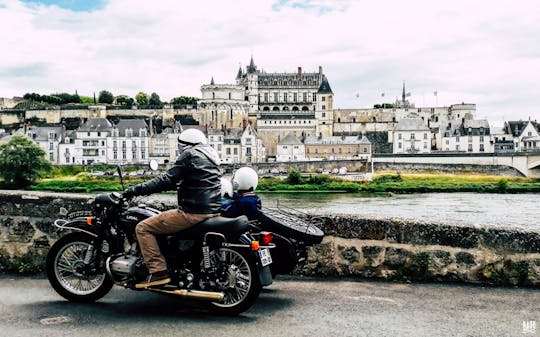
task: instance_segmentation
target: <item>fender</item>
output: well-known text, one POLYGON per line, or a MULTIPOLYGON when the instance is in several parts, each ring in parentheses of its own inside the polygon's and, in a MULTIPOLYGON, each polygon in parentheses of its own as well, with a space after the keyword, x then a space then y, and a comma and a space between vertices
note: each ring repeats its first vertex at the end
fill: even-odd
POLYGON ((53 224, 56 227, 60 230, 70 230, 87 234, 93 237, 98 237, 98 235, 93 227, 87 223, 87 217, 78 217, 71 220, 59 219, 55 220, 53 224))

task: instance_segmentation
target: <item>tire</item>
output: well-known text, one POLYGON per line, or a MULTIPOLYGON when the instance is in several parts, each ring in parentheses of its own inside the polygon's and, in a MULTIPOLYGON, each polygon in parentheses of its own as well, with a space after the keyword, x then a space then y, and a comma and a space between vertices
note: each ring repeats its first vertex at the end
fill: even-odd
MULTIPOLYGON (((107 294, 113 286, 113 282, 107 274, 104 265, 100 265, 97 272, 93 275, 85 275, 81 269, 84 265, 83 261, 88 247, 92 244, 93 237, 82 233, 71 233, 58 240, 51 248, 47 256, 46 265, 47 276, 50 283, 57 293, 66 299, 73 302, 93 302, 101 298, 107 294)), ((95 254, 92 262, 96 262, 95 254)), ((104 261, 97 261, 104 264, 104 261)))
POLYGON ((255 302, 260 294, 261 288, 259 277, 257 263, 256 265, 255 257, 251 251, 226 248, 220 248, 210 252, 211 259, 213 263, 224 263, 218 262, 219 256, 225 256, 225 265, 230 273, 233 268, 234 275, 227 277, 234 280, 234 285, 226 284, 222 288, 216 290, 225 292, 225 298, 223 302, 210 302, 210 309, 214 312, 222 315, 235 316, 249 309, 255 302))
POLYGON ((285 237, 294 239, 303 242, 308 245, 320 243, 324 237, 324 232, 316 226, 310 223, 306 220, 302 218, 271 209, 264 209, 261 213, 260 221, 264 229, 270 230, 285 237))

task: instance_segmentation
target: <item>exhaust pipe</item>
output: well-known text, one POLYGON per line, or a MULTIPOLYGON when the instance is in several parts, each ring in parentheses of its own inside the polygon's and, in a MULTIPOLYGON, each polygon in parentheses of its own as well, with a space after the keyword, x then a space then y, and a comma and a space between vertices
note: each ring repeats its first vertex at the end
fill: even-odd
POLYGON ((145 289, 153 292, 169 294, 181 297, 194 299, 199 300, 203 300, 221 302, 224 300, 224 293, 220 292, 213 292, 193 290, 179 289, 171 290, 156 288, 147 288, 145 289))

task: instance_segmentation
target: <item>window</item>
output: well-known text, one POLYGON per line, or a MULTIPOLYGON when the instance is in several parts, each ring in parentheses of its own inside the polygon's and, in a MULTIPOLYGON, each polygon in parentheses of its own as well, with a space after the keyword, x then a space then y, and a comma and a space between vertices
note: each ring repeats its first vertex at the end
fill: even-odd
POLYGON ((283 149, 287 149, 288 147, 285 145, 283 145, 283 149))
POLYGON ((402 143, 400 142, 398 142, 398 148, 401 149, 402 147, 402 143))
POLYGON ((326 108, 326 106, 324 105, 322 105, 322 110, 325 110, 326 108))
POLYGON ((293 100, 296 104, 297 100, 297 93, 293 93, 293 100))
POLYGON ((226 154, 228 155, 232 154, 231 153, 230 149, 231 150, 228 146, 228 148, 226 148, 226 154))
POLYGON ((456 142, 459 142, 460 140, 460 136, 456 136, 456 142))
POLYGON ((484 148, 484 144, 480 144, 479 149, 480 152, 484 152, 485 151, 484 148))
POLYGON ((458 151, 460 150, 460 147, 458 143, 455 148, 457 152, 458 151))
POLYGON ((234 155, 238 155, 238 148, 235 147, 234 150, 234 155))
POLYGON ((473 138, 472 135, 469 135, 468 138, 468 142, 471 143, 472 143, 473 138))
POLYGON ((445 142, 446 145, 449 145, 449 139, 446 139, 445 142))
MULTIPOLYGON (((322 112, 322 118, 325 118, 326 116, 325 112, 322 112)), ((323 108, 324 110, 324 105, 323 108)))
POLYGON ((268 102, 268 93, 264 93, 264 102, 268 102))
POLYGON ((133 132, 132 129, 127 129, 126 132, 126 137, 132 137, 133 132))
POLYGON ((307 102, 307 93, 303 93, 303 102, 307 102))
POLYGON ((140 137, 146 137, 147 135, 147 131, 145 129, 141 129, 140 132, 140 137))
POLYGON ((49 159, 51 162, 54 161, 54 155, 51 151, 51 153, 49 153, 49 159))
POLYGON ((424 133, 424 138, 426 141, 427 137, 427 133, 424 133))
POLYGON ((324 96, 323 95, 321 99, 324 103, 326 97, 324 96))
POLYGON ((473 151, 473 147, 472 144, 468 144, 468 152, 472 152, 473 151))
POLYGON ((48 134, 48 138, 49 140, 54 139, 56 138, 56 134, 53 132, 49 132, 48 134))
POLYGON ((54 149, 54 145, 51 141, 49 144, 49 150, 53 150, 54 149))
POLYGON ((312 101, 316 101, 316 93, 313 93, 312 96, 312 101))
POLYGON ((274 93, 274 102, 278 102, 278 97, 279 99, 278 93, 274 93))
POLYGON ((398 139, 401 140, 402 138, 402 134, 400 133, 398 133, 398 139))
POLYGON ((423 148, 426 149, 427 149, 427 142, 424 142, 423 144, 423 148))
POLYGON ((287 102, 288 100, 288 94, 286 93, 283 94, 284 102, 287 102))
POLYGON ((232 95, 229 91, 228 95, 229 101, 232 97, 232 95))
POLYGON ((410 139, 413 140, 415 139, 415 133, 411 133, 410 135, 410 139))
POLYGON ((482 134, 479 138, 480 143, 481 142, 484 142, 484 137, 482 134))

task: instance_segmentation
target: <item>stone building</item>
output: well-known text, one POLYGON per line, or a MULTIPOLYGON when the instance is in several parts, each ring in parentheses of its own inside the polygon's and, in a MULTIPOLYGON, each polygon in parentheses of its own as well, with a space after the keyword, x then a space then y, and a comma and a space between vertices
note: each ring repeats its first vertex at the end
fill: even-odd
POLYGON ((464 120, 460 123, 449 123, 444 132, 442 140, 443 144, 442 151, 465 152, 488 153, 494 153, 494 146, 492 142, 489 123, 484 119, 482 120, 464 120))
POLYGON ((300 139, 296 137, 292 132, 283 139, 278 142, 276 152, 276 162, 302 161, 306 160, 305 153, 305 146, 300 139))
POLYGON ((320 159, 326 159, 330 160, 339 159, 371 159, 371 142, 364 136, 338 136, 322 137, 305 137, 303 142, 305 146, 305 156, 307 160, 320 159))
MULTIPOLYGON (((49 160, 52 164, 59 164, 59 157, 58 153, 59 145, 63 141, 64 137, 64 131, 62 127, 41 127, 31 126, 26 129, 26 136, 38 144, 45 152, 45 158, 49 160)), ((22 129, 21 132, 25 132, 22 129)))
POLYGON ((399 154, 400 153, 407 153, 411 154, 420 153, 431 153, 431 132, 422 118, 404 118, 398 122, 393 132, 393 153, 399 154))
POLYGON ((540 125, 535 121, 528 120, 530 121, 511 121, 505 122, 504 129, 506 134, 512 137, 514 144, 515 151, 521 151, 525 152, 536 151, 540 151, 540 125))
POLYGON ((108 136, 106 141, 107 151, 107 164, 123 164, 127 163, 134 164, 147 164, 149 161, 149 133, 148 126, 144 120, 140 119, 123 119, 111 128, 110 136, 108 136))

